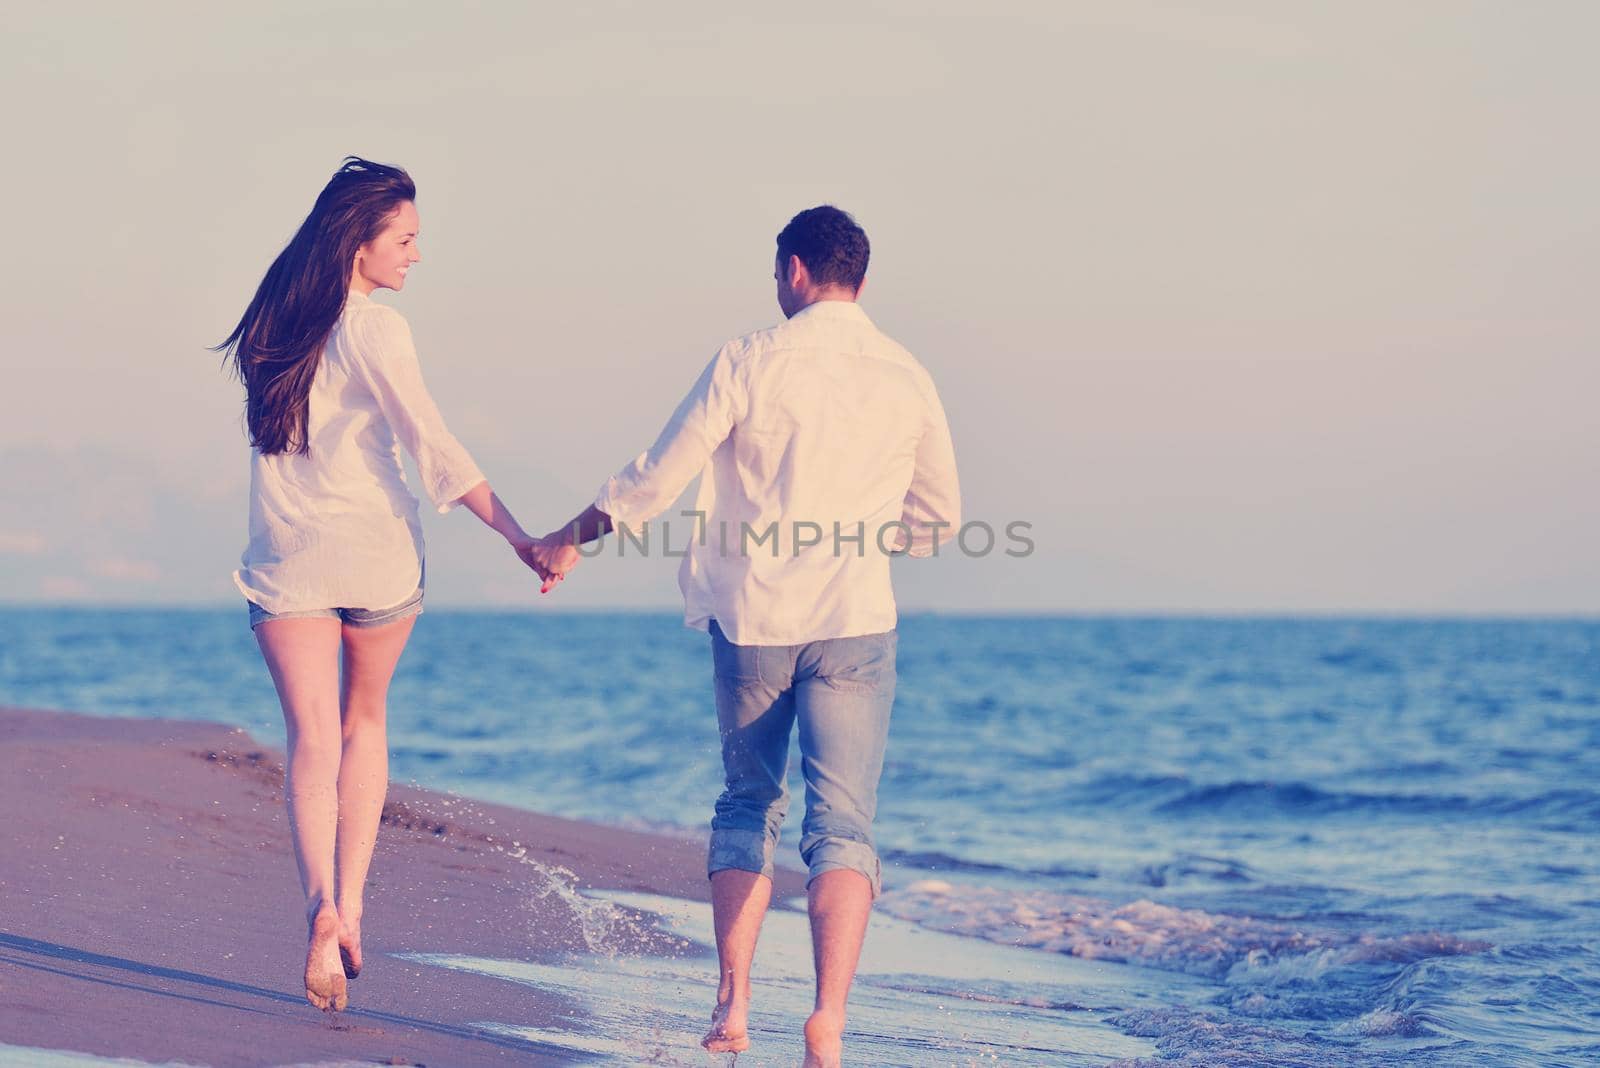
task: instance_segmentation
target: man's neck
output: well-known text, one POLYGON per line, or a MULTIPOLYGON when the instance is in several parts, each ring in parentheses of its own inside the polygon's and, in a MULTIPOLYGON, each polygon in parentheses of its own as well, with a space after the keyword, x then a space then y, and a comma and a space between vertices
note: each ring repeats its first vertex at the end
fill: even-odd
POLYGON ((833 285, 828 285, 813 291, 797 311, 802 311, 815 304, 826 302, 840 302, 855 303, 857 293, 843 286, 833 285))

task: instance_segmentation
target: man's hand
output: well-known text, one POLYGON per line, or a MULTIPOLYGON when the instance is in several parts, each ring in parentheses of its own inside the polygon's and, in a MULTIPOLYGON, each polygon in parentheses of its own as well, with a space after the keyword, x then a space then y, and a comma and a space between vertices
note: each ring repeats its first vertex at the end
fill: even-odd
POLYGON ((566 535, 559 531, 545 538, 533 538, 512 543, 516 553, 523 562, 537 573, 543 581, 540 594, 549 593, 578 563, 582 556, 571 542, 570 533, 566 535))

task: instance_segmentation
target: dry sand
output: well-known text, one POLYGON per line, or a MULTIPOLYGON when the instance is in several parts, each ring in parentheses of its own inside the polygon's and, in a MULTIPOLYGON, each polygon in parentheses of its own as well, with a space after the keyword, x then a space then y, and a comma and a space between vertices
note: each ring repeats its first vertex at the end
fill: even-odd
MULTIPOLYGON (((0 1044, 219 1066, 335 1061, 442 1066, 562 1064, 570 1053, 474 1027, 486 1019, 569 1029, 582 1008, 524 986, 396 959, 390 953, 451 953, 541 961, 571 949, 626 953, 683 953, 687 948, 648 926, 590 909, 551 868, 570 870, 577 887, 628 890, 705 900, 704 848, 691 842, 533 814, 408 787, 391 787, 369 885, 363 927, 365 969, 352 984, 349 1011, 327 1015, 306 1004, 300 984, 306 923, 281 799, 282 757, 238 730, 214 724, 95 717, 0 708, 0 812, 6 813, 0 874, 0 1044)), ((801 893, 802 876, 782 871, 777 893, 801 893)), ((715 961, 706 959, 706 1006, 714 998, 715 961)))

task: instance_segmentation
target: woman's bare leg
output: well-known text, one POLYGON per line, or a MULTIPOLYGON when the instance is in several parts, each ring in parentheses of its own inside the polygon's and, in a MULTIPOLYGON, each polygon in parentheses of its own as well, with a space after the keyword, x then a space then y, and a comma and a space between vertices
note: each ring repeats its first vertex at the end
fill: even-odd
POLYGON ((342 755, 338 776, 338 825, 336 855, 340 955, 345 976, 353 979, 363 967, 360 940, 364 889, 380 823, 388 779, 388 757, 386 731, 386 701, 389 682, 416 621, 416 616, 376 628, 343 627, 342 635, 344 659, 341 711, 342 755))
POLYGON ((338 811, 337 784, 340 763, 339 670, 340 620, 329 618, 267 620, 254 631, 277 690, 286 723, 288 754, 285 787, 292 838, 306 903, 308 947, 304 978, 307 1000, 323 1010, 343 1010, 348 999, 337 947, 338 920, 335 903, 334 857, 338 811))

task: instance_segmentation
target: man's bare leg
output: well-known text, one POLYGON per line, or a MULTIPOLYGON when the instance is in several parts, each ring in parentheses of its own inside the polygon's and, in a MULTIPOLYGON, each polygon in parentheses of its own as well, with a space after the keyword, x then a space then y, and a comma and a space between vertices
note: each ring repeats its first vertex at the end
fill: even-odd
POLYGON ((716 1007, 713 1012, 711 1026, 701 1044, 710 1052, 739 1052, 748 1048, 748 1014, 751 995, 750 973, 762 921, 771 901, 772 880, 758 873, 734 869, 724 869, 711 875, 714 926, 721 974, 716 1007))
POLYGON ((816 975, 816 996, 814 1010, 805 1025, 805 1068, 837 1068, 841 1063, 847 996, 857 968, 873 900, 871 885, 865 876, 852 870, 835 869, 818 874, 808 885, 808 901, 816 975))

